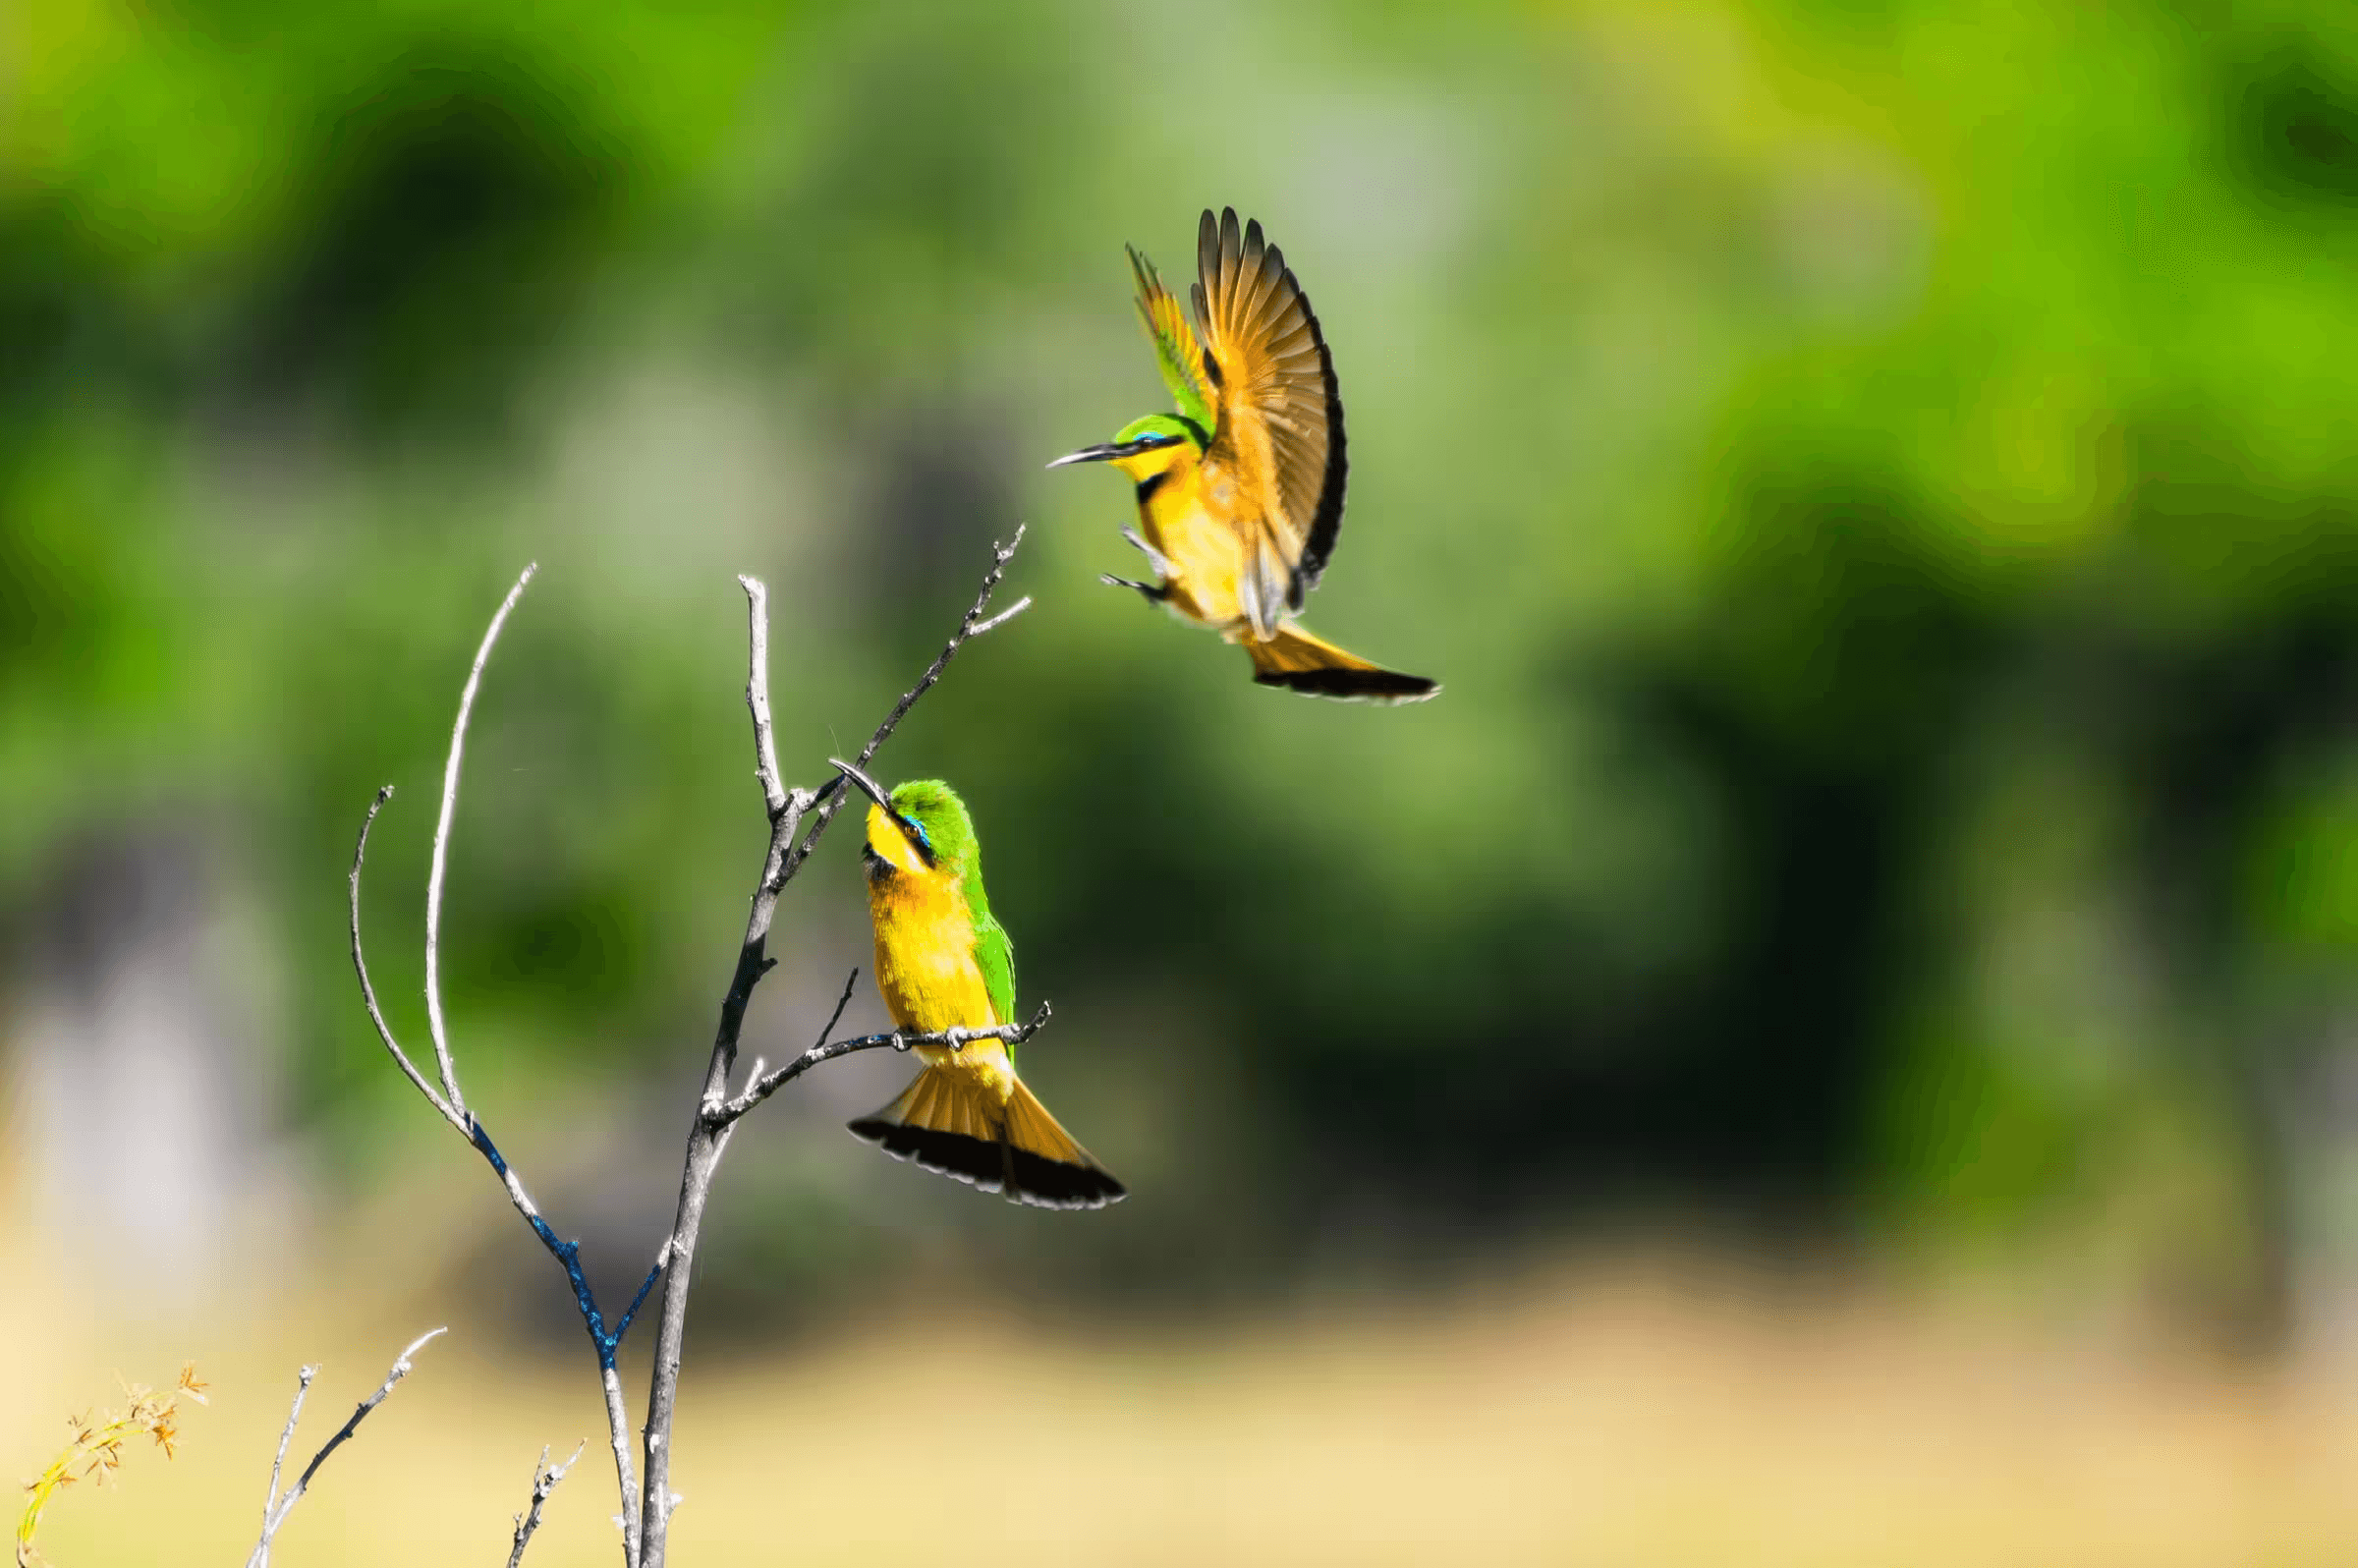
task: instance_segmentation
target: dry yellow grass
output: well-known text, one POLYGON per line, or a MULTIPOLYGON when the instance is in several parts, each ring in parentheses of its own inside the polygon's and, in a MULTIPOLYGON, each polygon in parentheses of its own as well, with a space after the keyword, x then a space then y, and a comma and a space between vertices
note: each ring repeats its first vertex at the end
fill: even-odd
MULTIPOLYGON (((999 1316, 932 1323, 902 1314, 817 1354, 750 1362, 708 1354, 682 1402, 676 1561, 898 1564, 1508 1563, 2192 1568, 2346 1563, 2358 1547, 2358 1421, 2323 1386, 2185 1372, 1962 1326, 1954 1316, 1752 1290, 1725 1273, 1592 1272, 1417 1306, 1340 1302, 1255 1326, 1185 1334, 1108 1329, 1082 1341, 999 1316)), ((30 1322, 24 1299, 0 1313, 11 1345, 52 1344, 0 1382, 0 1438, 28 1474, 53 1446, 63 1414, 110 1388, 113 1366, 199 1355, 215 1401, 173 1464, 142 1465, 118 1490, 63 1500, 41 1539, 59 1568, 241 1560, 258 1522, 268 1461, 300 1360, 325 1360, 296 1454, 309 1456, 420 1324, 308 1310, 263 1337, 224 1327, 123 1330, 30 1322)), ((593 1438, 527 1560, 542 1568, 614 1562, 611 1475, 584 1367, 513 1356, 464 1330, 421 1353, 417 1371, 333 1462, 279 1540, 279 1568, 501 1562, 540 1446, 593 1438)))

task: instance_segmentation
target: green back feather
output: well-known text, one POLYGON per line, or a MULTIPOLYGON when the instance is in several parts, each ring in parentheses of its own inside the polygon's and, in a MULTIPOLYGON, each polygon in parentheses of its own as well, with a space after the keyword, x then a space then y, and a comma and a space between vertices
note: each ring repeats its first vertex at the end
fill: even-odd
POLYGON ((1001 1022, 1015 1023, 1015 978, 1012 939, 991 914, 981 869, 979 843, 970 812, 955 791, 939 779, 905 782, 890 793, 894 810, 923 827, 938 861, 960 864, 963 870, 963 893, 969 908, 975 934, 975 959, 983 979, 994 1010, 1001 1022))

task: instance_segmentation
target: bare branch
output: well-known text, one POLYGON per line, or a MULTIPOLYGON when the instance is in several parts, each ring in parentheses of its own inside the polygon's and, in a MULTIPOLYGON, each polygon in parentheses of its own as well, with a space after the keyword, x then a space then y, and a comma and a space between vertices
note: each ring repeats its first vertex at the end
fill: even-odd
POLYGON ((278 1443, 270 1475, 269 1487, 263 1518, 266 1530, 279 1501, 279 1488, 285 1456, 298 1423, 309 1388, 320 1369, 314 1364, 302 1367, 299 1371, 299 1386, 292 1403, 288 1420, 278 1443))
POLYGON ((969 638, 981 636, 997 628, 1032 606, 1033 599, 1028 594, 1007 609, 974 626, 965 635, 969 638))
MULTIPOLYGON (((705 1082, 691 1128, 675 1225, 626 1311, 609 1331, 581 1265, 579 1245, 558 1239, 461 1092, 442 1004, 439 950, 441 902, 469 722, 490 653, 536 568, 528 567, 508 593, 485 632, 462 694, 447 759, 427 884, 425 983, 428 1023, 441 1084, 438 1092, 402 1048, 383 1015, 367 972, 360 932, 360 881, 369 830, 392 790, 380 790, 361 827, 350 877, 352 954, 366 1008, 383 1045, 415 1089, 467 1139, 497 1174, 512 1204, 564 1269, 596 1353, 621 1495, 626 1568, 658 1568, 664 1558, 668 1519, 678 1500, 667 1481, 692 1260, 713 1176, 738 1119, 783 1085, 822 1061, 859 1049, 934 1044, 955 1048, 975 1037, 1027 1038, 1049 1018, 1045 1005, 1028 1025, 926 1036, 890 1035, 827 1041, 850 998, 851 980, 813 1048, 773 1073, 757 1063, 744 1092, 732 1099, 727 1093, 753 990, 774 962, 764 952, 777 902, 844 800, 839 777, 817 791, 786 786, 780 773, 769 699, 767 592, 760 581, 742 577, 749 616, 748 706, 754 729, 757 772, 771 832, 736 969, 723 1002, 705 1082), (624 1403, 616 1362, 619 1344, 659 1280, 658 1340, 648 1395, 644 1484, 633 1473, 624 1403)), ((1031 605, 1029 597, 986 619, 991 599, 1024 536, 1021 528, 1005 546, 997 546, 976 598, 943 647, 857 756, 868 764, 966 642, 1003 625, 1031 605)), ((282 1497, 275 1482, 252 1568, 266 1564, 270 1540, 319 1466, 407 1370, 414 1344, 374 1397, 364 1404, 282 1497)), ((533 1504, 519 1520, 512 1565, 523 1553, 548 1492, 579 1458, 580 1450, 561 1467, 537 1466, 533 1504)))
POLYGON ((454 1074, 440 993, 438 953, 441 903, 449 837, 455 812, 466 733, 485 666, 506 620, 536 572, 536 562, 527 566, 493 617, 480 644, 463 692, 446 762, 440 815, 432 845, 425 916, 425 993, 429 1030, 445 1095, 451 1108, 463 1117, 468 1110, 454 1074))
MULTIPOLYGON (((382 1385, 357 1406, 355 1412, 310 1461, 295 1483, 267 1513, 260 1538, 249 1558, 248 1568, 266 1568, 273 1540, 307 1489, 311 1480, 331 1454, 354 1434, 361 1423, 389 1395, 395 1385, 412 1368, 411 1358, 427 1343, 448 1330, 440 1326, 415 1340, 398 1356, 382 1385)), ((281 1460, 310 1379, 317 1369, 306 1368, 280 1449, 281 1460)), ((274 1462, 274 1478, 279 1468, 274 1462)))
POLYGON ((769 816, 774 820, 787 811, 790 798, 779 773, 768 691, 768 621, 766 586, 758 579, 741 574, 738 579, 748 598, 750 653, 747 700, 756 736, 757 773, 769 816))
POLYGON ((654 1262, 612 1331, 617 1341, 625 1335, 657 1280, 662 1276, 671 1254, 671 1241, 667 1238, 658 1251, 654 1262))
POLYGON ((516 1516, 516 1526, 508 1568, 519 1568, 532 1536, 539 1526, 545 1501, 578 1461, 586 1446, 586 1439, 563 1464, 552 1467, 548 1463, 550 1451, 545 1445, 534 1471, 529 1510, 516 1516))
MULTIPOLYGON (((771 835, 731 984, 724 997, 702 1092, 689 1134, 667 1274, 658 1315, 656 1350, 643 1433, 645 1462, 638 1535, 630 1560, 640 1568, 662 1568, 673 1498, 667 1477, 693 1259, 713 1177, 741 1111, 729 1114, 728 1088, 752 992, 770 965, 765 949, 778 896, 808 857, 847 795, 838 778, 818 791, 785 790, 778 781, 768 700, 766 593, 755 580, 745 579, 749 618, 748 700, 771 835), (795 836, 807 814, 814 817, 799 842, 795 836)), ((985 611, 1025 534, 1020 526, 1011 541, 993 547, 993 558, 971 608, 914 687, 903 695, 857 756, 864 767, 970 638, 1003 623, 1024 606, 985 622, 985 611)), ((808 1053, 781 1071, 780 1085, 824 1057, 808 1053)))
POLYGON ((365 816, 359 835, 350 874, 350 950, 366 1009, 383 1045, 409 1081, 445 1119, 464 1136, 470 1136, 466 1118, 430 1085, 400 1046, 381 1010, 366 966, 361 935, 361 879, 369 833, 380 811, 394 793, 393 784, 381 786, 365 816))
MULTIPOLYGON (((1029 596, 996 617, 982 619, 1008 566, 1020 546, 1027 529, 1020 525, 1006 545, 993 544, 993 563, 982 579, 977 597, 943 647, 914 686, 903 695, 854 759, 857 766, 866 766, 922 696, 938 681, 951 660, 967 641, 1004 624, 1029 606, 1029 596)), ((818 792, 818 812, 801 842, 793 848, 781 869, 779 886, 797 872, 847 797, 840 776, 818 792)))
MULTIPOLYGON (((444 1092, 437 1092, 399 1044, 384 1017, 367 971, 360 930, 360 881, 369 830, 393 789, 381 788, 364 818, 350 877, 352 957, 367 1010, 382 1043, 411 1083, 491 1166, 514 1207, 565 1272, 599 1364, 623 1511, 634 1527, 625 1531, 626 1565, 636 1562, 636 1496, 628 1420, 614 1360, 638 1304, 609 1331, 581 1264, 578 1244, 561 1240, 546 1222, 479 1119, 465 1107, 443 1026, 438 978, 439 910, 444 862, 455 809, 465 736, 484 667, 506 620, 537 569, 528 565, 488 626, 463 693, 446 764, 444 790, 429 878, 427 920, 427 997, 429 1020, 444 1092)), ((670 1256, 667 1243, 638 1299, 643 1301, 670 1256)))
MULTIPOLYGON (((820 1063, 859 1051, 889 1047, 902 1052, 923 1044, 958 1049, 978 1039, 997 1038, 1013 1046, 1031 1038, 1052 1016, 1052 1007, 1043 1001, 1029 1023, 926 1034, 892 1032, 816 1044, 791 1062, 767 1074, 757 1076, 744 1092, 721 1106, 711 1117, 720 1126, 735 1121, 795 1078, 820 1063)), ((839 1018, 842 1008, 840 1002, 835 1015, 839 1018)))

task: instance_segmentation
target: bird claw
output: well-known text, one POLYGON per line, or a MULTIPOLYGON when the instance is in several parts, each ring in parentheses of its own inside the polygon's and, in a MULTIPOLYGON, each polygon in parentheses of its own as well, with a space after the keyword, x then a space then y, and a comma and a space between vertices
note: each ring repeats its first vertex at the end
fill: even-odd
POLYGON ((952 1027, 942 1032, 943 1041, 952 1052, 962 1051, 969 1038, 967 1030, 957 1027, 952 1027))
POLYGON ((1121 578, 1108 574, 1100 574, 1100 580, 1104 585, 1133 589, 1139 592, 1151 604, 1159 605, 1168 596, 1168 588, 1158 584, 1149 584, 1121 578))

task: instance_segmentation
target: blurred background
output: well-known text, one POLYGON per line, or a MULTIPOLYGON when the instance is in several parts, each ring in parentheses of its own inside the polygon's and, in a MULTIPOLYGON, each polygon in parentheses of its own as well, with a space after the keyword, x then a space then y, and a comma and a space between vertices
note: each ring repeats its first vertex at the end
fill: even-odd
MULTIPOLYGON (((76 1413, 194 1358, 215 1386, 174 1464, 136 1455, 119 1492, 59 1502, 43 1548, 73 1568, 243 1554, 298 1363, 325 1361, 306 1451, 421 1327, 453 1325, 288 1526, 283 1562, 496 1561, 539 1444, 593 1439, 531 1561, 610 1562, 612 1492, 590 1359, 560 1274, 375 1044, 345 959, 345 869, 372 789, 394 781, 365 884, 372 966, 396 1027, 422 1051, 421 909, 437 779, 458 690, 484 622, 526 561, 541 565, 485 680, 452 853, 443 971, 467 1093, 612 1301, 652 1258, 764 837, 745 720, 742 570, 771 583, 778 741, 790 781, 857 746, 968 603, 992 540, 1031 525, 1006 589, 1036 608, 968 651, 882 755, 881 776, 947 775, 975 806, 1027 1000, 1056 1003, 1026 1076, 1135 1195, 1095 1215, 1022 1211, 882 1158, 838 1130, 896 1092, 909 1063, 879 1052, 807 1078, 740 1132, 706 1224, 678 1443, 681 1560, 986 1562, 2327 1563, 2358 1540, 2358 32, 2342 5, 1493 4, 1109 9, 1058 0, 953 6, 34 0, 0 11, 0 1431, 12 1476, 36 1472, 76 1413), (1370 711, 1255 690, 1242 657, 1095 581, 1133 567, 1124 484, 1041 464, 1165 403, 1130 303, 1125 241, 1188 277, 1198 209, 1233 203, 1285 248, 1332 342, 1353 442, 1348 525, 1311 624, 1448 690, 1428 706, 1370 711)), ((746 1048, 775 1060, 810 1040, 870 940, 852 833, 834 832, 786 897, 746 1048)), ((844 1027, 884 1022, 865 977, 844 1027)))

